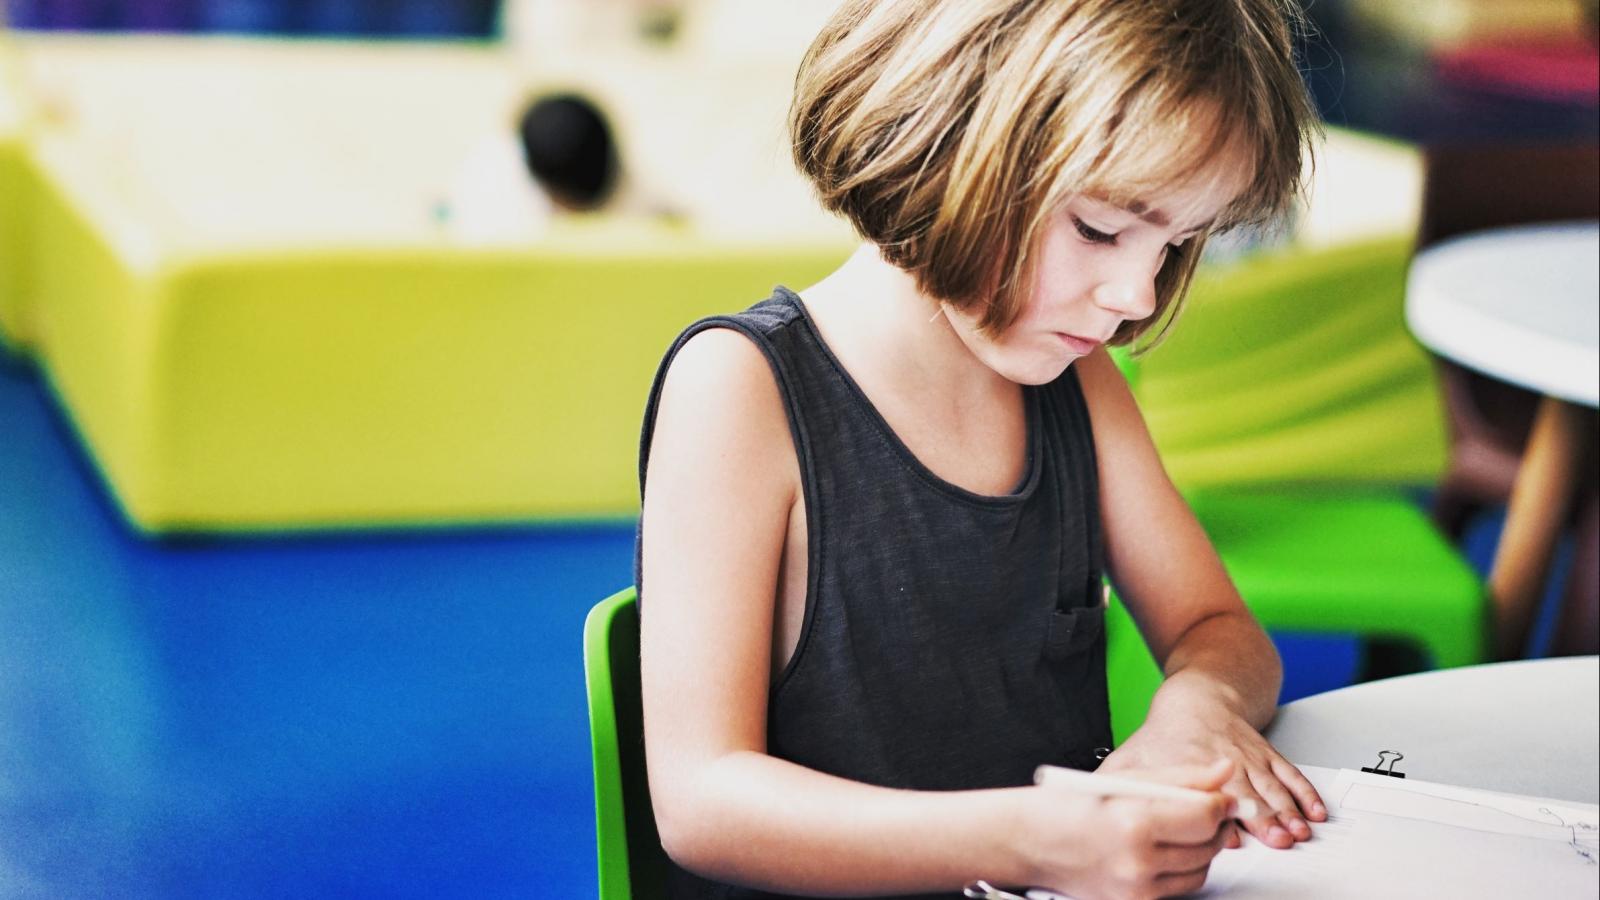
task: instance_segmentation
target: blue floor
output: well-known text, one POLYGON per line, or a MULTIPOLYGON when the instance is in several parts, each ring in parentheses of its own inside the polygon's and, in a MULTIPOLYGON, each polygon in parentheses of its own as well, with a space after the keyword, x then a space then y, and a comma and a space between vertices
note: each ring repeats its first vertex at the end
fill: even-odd
POLYGON ((595 600, 631 581, 631 530, 625 526, 402 536, 154 544, 130 537, 29 365, 0 360, 0 897, 595 896, 593 821, 580 645, 582 617, 595 600))

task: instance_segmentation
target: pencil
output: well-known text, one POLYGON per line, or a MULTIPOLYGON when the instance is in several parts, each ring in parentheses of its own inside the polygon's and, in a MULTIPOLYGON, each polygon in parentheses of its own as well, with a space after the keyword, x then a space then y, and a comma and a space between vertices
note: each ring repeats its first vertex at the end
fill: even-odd
MULTIPOLYGON (((1083 793, 1104 797, 1133 797, 1153 799, 1188 800, 1209 800, 1209 793, 1194 789, 1109 775, 1105 775, 1049 765, 1040 765, 1035 772, 1035 784, 1056 786, 1083 793)), ((1249 819, 1257 816, 1258 806, 1252 799, 1236 799, 1236 808, 1233 817, 1237 819, 1249 819)))

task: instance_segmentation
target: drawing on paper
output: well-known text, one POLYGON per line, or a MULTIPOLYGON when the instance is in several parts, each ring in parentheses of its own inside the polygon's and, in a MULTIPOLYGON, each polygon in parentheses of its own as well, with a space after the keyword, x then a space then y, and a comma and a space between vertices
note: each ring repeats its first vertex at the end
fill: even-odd
POLYGON ((1585 865, 1594 866, 1600 858, 1600 834, 1593 813, 1577 807, 1559 806, 1531 799, 1437 786, 1357 783, 1348 785, 1339 802, 1342 809, 1366 811, 1479 831, 1557 841, 1568 844, 1585 865))

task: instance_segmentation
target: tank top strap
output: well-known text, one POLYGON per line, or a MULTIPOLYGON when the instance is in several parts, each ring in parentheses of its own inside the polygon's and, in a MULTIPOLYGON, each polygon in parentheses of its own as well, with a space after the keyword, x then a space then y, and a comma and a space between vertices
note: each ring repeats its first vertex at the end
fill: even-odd
POLYGON ((790 398, 806 375, 802 366, 795 365, 795 354, 787 351, 777 336, 804 315, 780 288, 772 297, 736 314, 708 316, 692 323, 672 343, 658 366, 648 395, 642 424, 638 467, 641 497, 645 486, 649 453, 666 374, 677 355, 689 340, 704 331, 716 328, 725 328, 741 332, 756 345, 767 359, 778 385, 798 451, 803 451, 808 444, 802 423, 798 421, 797 406, 790 398))

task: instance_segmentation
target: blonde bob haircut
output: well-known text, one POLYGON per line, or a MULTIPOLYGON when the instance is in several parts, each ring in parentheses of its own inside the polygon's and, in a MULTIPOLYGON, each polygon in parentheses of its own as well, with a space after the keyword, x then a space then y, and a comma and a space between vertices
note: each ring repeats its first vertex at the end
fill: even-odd
MULTIPOLYGON (((965 310, 981 308, 981 328, 999 334, 1016 318, 1032 283, 1032 252, 1051 216, 1074 196, 1092 196, 1139 212, 1148 197, 1210 175, 1225 150, 1254 164, 1246 186, 1212 223, 1211 232, 1275 221, 1302 191, 1301 172, 1319 125, 1294 61, 1293 43, 1302 18, 1288 0, 845 0, 808 50, 797 76, 789 122, 794 156, 827 208, 841 214, 891 262, 913 275, 921 291, 965 310)), ((1146 320, 1125 322, 1111 342, 1123 345, 1173 318, 1203 248, 1204 233, 1168 255, 1155 279, 1157 310, 1146 320)))

